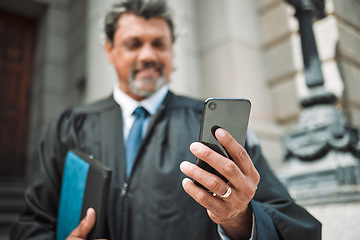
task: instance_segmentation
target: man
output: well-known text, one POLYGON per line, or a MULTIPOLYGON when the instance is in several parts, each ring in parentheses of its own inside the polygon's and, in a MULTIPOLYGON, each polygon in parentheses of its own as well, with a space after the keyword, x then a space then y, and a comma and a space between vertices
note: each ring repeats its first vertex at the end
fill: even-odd
MULTIPOLYGON (((222 129, 218 129, 215 134, 220 143, 226 148, 234 161, 225 158, 196 141, 200 127, 202 105, 201 101, 173 95, 167 88, 172 68, 174 34, 172 21, 165 4, 161 1, 143 1, 137 0, 115 5, 106 18, 105 28, 107 37, 105 45, 105 49, 109 62, 114 65, 118 78, 118 84, 114 89, 112 97, 91 105, 68 110, 52 123, 41 145, 39 154, 42 166, 37 178, 33 181, 26 193, 26 210, 23 216, 11 230, 13 239, 53 239, 56 225, 59 192, 65 155, 69 148, 76 148, 93 155, 113 170, 107 217, 109 239, 250 239, 320 239, 320 224, 304 210, 295 204, 268 166, 263 157, 254 135, 249 131, 245 149, 234 140, 231 135, 222 129), (130 130, 134 120, 133 111, 139 106, 145 108, 149 115, 143 124, 143 140, 133 163, 126 162, 126 142, 131 136, 130 130), (229 182, 225 182, 216 176, 199 168, 193 163, 195 159, 191 152, 197 157, 207 162, 222 174, 229 182), (213 194, 197 186, 185 175, 197 181, 210 190, 213 194)), ((86 216, 67 238, 70 239, 85 239, 95 222, 95 213, 93 209, 89 209, 86 216)))

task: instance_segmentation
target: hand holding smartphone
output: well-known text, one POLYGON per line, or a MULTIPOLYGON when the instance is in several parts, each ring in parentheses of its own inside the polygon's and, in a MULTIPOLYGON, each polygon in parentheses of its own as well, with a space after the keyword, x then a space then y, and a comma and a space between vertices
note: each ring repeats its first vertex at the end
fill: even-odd
MULTIPOLYGON (((244 146, 246 137, 251 106, 250 100, 246 99, 222 98, 209 98, 205 100, 204 105, 202 119, 202 123, 200 131, 199 141, 220 154, 230 159, 232 159, 226 150, 218 141, 215 136, 215 132, 219 127, 229 132, 240 145, 244 146)), ((205 170, 218 176, 226 182, 229 181, 208 164, 200 159, 196 159, 196 165, 197 165, 205 170)), ((195 181, 195 184, 205 189, 202 185, 195 181)))

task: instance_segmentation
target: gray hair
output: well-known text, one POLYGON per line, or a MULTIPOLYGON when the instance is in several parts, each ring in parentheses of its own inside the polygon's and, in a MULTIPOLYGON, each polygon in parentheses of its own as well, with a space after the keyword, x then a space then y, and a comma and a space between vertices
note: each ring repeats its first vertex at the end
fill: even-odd
POLYGON ((144 18, 149 19, 153 17, 159 17, 164 19, 167 23, 171 32, 172 42, 175 42, 174 26, 171 12, 166 3, 166 0, 126 0, 121 2, 113 4, 112 8, 108 12, 106 15, 104 25, 104 30, 107 38, 112 44, 113 42, 115 32, 118 27, 117 22, 120 16, 125 13, 131 13, 144 18))

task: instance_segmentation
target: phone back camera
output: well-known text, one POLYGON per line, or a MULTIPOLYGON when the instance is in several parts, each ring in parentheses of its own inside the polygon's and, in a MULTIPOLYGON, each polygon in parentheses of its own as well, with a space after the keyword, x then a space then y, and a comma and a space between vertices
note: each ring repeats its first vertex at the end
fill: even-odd
POLYGON ((215 110, 217 108, 217 104, 215 102, 211 102, 209 105, 209 109, 211 110, 215 110))

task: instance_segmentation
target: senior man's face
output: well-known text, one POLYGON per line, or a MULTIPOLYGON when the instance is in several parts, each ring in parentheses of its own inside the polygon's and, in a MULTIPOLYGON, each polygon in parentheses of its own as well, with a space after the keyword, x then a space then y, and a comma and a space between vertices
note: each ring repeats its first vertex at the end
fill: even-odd
POLYGON ((164 19, 156 17, 148 19, 143 18, 133 14, 124 14, 119 18, 117 31, 115 31, 113 45, 108 40, 105 45, 105 49, 108 59, 115 67, 118 77, 119 85, 120 89, 135 100, 141 100, 150 95, 166 83, 168 82, 172 69, 172 60, 173 54, 171 33, 169 27, 164 19))

